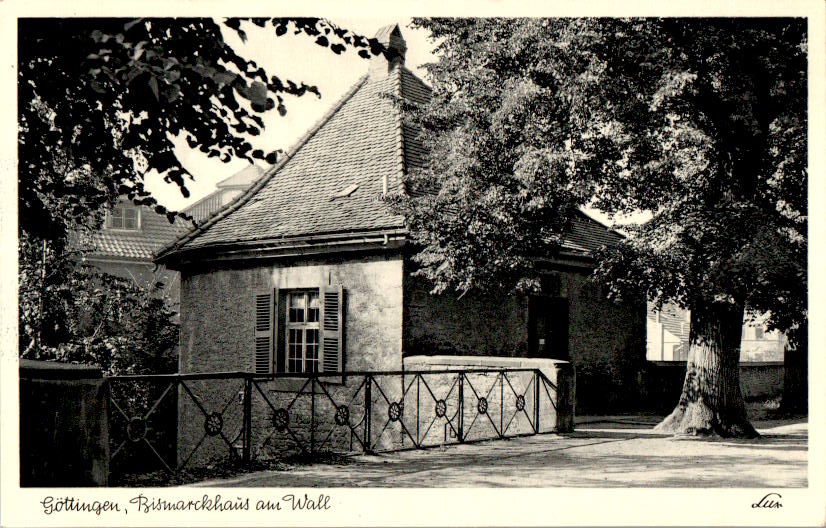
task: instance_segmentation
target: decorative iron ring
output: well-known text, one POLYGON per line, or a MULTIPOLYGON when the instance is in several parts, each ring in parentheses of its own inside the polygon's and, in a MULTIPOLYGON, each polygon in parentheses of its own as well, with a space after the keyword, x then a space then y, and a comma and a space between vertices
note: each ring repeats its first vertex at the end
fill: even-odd
POLYGON ((518 395, 516 399, 516 407, 517 411, 522 411, 525 407, 525 399, 523 395, 518 395))
POLYGON ((145 420, 138 416, 136 416, 131 418, 127 424, 126 433, 129 440, 134 443, 138 442, 144 439, 148 431, 148 428, 145 420))
POLYGON ((222 431, 224 423, 223 422, 223 418, 219 412, 213 412, 207 416, 205 421, 204 426, 205 431, 208 436, 216 436, 222 431))
POLYGON ((488 403, 486 398, 482 397, 478 399, 477 409, 480 415, 481 414, 486 414, 488 409, 488 403))
POLYGON ((398 421, 400 417, 402 412, 402 408, 400 404, 396 402, 390 404, 388 411, 388 416, 391 421, 398 421))
POLYGON ((273 425, 277 431, 282 431, 286 429, 289 423, 289 412, 285 409, 281 408, 274 411, 273 418, 273 425))
POLYGON ((336 408, 334 420, 337 425, 342 426, 348 423, 350 414, 349 409, 346 405, 341 405, 336 408))
POLYGON ((445 401, 440 399, 436 402, 435 409, 435 413, 437 417, 441 418, 445 416, 446 412, 446 403, 445 401))

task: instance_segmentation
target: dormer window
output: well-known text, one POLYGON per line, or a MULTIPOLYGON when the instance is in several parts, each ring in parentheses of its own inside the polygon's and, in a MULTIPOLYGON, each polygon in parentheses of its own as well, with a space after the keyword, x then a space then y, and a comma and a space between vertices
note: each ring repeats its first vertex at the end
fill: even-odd
POLYGON ((138 207, 126 204, 120 204, 113 207, 107 216, 106 227, 110 229, 131 230, 140 230, 140 211, 138 207))

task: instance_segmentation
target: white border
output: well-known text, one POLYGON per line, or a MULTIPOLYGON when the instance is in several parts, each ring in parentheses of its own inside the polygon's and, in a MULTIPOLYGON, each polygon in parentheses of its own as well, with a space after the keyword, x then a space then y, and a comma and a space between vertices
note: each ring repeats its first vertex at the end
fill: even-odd
MULTIPOLYGON (((824 157, 826 153, 824 69, 826 65, 825 13, 823 0, 787 1, 705 1, 665 3, 653 1, 621 2, 604 1, 540 3, 469 2, 345 3, 331 1, 284 5, 268 2, 181 2, 155 1, 127 4, 88 0, 66 3, 7 0, 0 2, 0 27, 3 104, 0 108, 0 175, 3 187, 0 228, 4 251, 0 266, 0 335, 2 342, 0 397, 0 444, 3 450, 0 495, 0 522, 1 526, 172 525, 341 525, 345 526, 412 525, 752 525, 821 526, 826 524, 826 461, 824 454, 824 349, 824 271, 826 267, 823 239, 824 219, 824 157), (47 494, 66 495, 69 490, 19 489, 17 380, 16 165, 16 18, 26 16, 127 16, 140 14, 157 16, 288 15, 326 16, 405 17, 416 15, 475 16, 809 16, 809 50, 810 276, 809 280, 811 332, 810 384, 809 489, 782 489, 784 509, 771 514, 750 508, 762 489, 487 489, 356 489, 308 490, 311 494, 330 493, 334 507, 326 512, 296 514, 287 512, 255 515, 197 513, 133 516, 44 516, 38 502, 47 494)), ((140 489, 71 489, 70 494, 81 499, 110 498, 126 504, 140 489)), ((208 490, 231 498, 241 494, 251 499, 280 497, 286 490, 254 489, 208 490)), ((147 494, 193 498, 202 497, 204 490, 182 488, 142 491, 147 494)))

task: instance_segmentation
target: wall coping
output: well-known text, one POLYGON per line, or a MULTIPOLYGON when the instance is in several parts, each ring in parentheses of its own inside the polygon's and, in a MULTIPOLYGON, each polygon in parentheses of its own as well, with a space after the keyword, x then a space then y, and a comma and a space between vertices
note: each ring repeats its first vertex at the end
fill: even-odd
MULTIPOLYGON (((784 361, 740 361, 738 365, 741 368, 759 367, 772 366, 784 366, 784 361)), ((679 365, 684 366, 686 365, 686 360, 647 360, 648 362, 656 366, 675 366, 679 365)))
POLYGON ((86 365, 47 361, 19 359, 19 378, 72 380, 73 379, 93 379, 102 378, 102 372, 100 368, 86 365))
POLYGON ((543 358, 529 358, 485 356, 434 355, 430 356, 424 355, 416 355, 403 357, 403 363, 405 370, 418 365, 439 366, 472 366, 478 368, 492 367, 511 368, 546 368, 569 365, 568 361, 543 358))

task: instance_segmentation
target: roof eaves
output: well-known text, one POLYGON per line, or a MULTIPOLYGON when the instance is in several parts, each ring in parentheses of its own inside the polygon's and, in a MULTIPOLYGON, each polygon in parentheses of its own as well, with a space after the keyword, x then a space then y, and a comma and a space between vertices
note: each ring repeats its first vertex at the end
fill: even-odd
POLYGON ((363 75, 340 99, 331 109, 320 118, 312 128, 308 130, 284 156, 281 161, 267 171, 248 189, 212 215, 202 224, 166 246, 156 253, 155 261, 160 261, 166 258, 199 235, 217 222, 235 211, 246 203, 275 176, 278 172, 344 105, 366 82, 368 75, 363 75))

